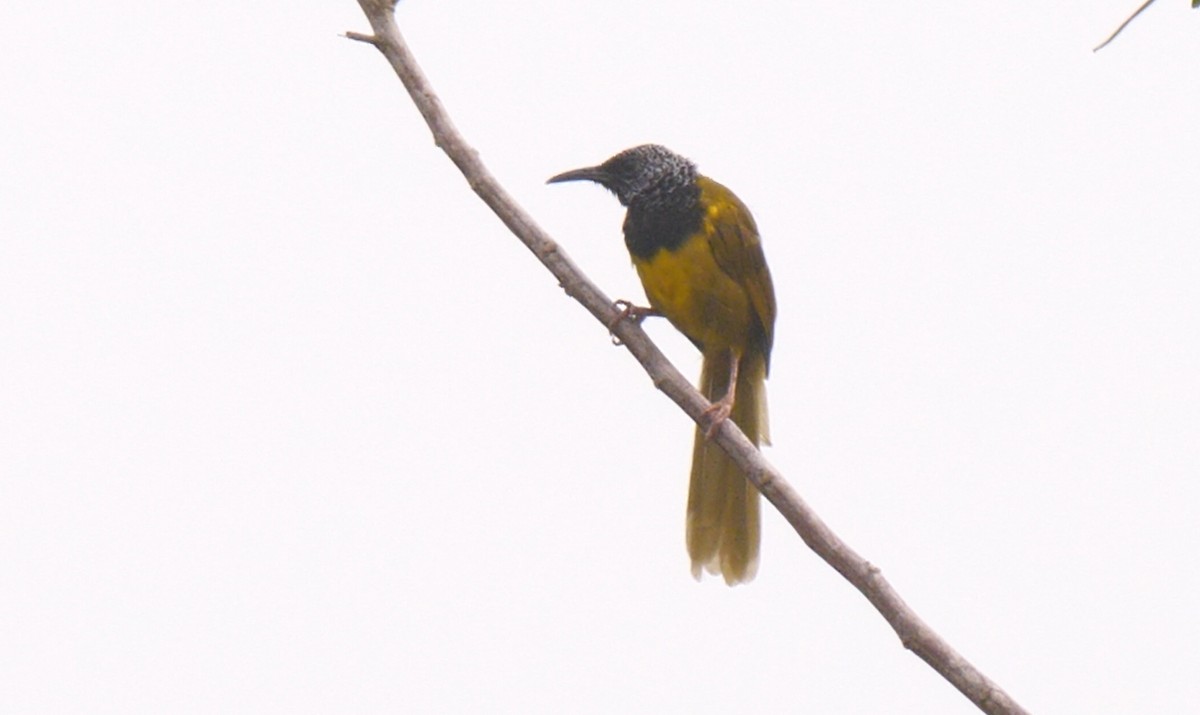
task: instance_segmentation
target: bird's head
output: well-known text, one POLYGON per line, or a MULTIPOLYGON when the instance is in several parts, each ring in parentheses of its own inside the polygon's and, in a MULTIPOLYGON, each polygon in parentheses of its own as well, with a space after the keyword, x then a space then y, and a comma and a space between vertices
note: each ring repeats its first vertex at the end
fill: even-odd
POLYGON ((641 200, 672 193, 678 189, 691 186, 697 175, 696 167, 692 162, 660 145, 645 144, 622 151, 599 165, 565 172, 550 178, 547 183, 587 180, 598 183, 614 193, 622 205, 628 206, 641 200))

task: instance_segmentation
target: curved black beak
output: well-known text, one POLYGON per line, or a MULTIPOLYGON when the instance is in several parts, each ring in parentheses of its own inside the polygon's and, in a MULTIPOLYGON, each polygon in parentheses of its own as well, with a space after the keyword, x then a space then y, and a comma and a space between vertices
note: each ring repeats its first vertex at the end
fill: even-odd
POLYGON ((567 171, 554 176, 547 180, 547 184, 572 181, 587 180, 606 185, 608 177, 602 168, 598 166, 593 166, 567 171))

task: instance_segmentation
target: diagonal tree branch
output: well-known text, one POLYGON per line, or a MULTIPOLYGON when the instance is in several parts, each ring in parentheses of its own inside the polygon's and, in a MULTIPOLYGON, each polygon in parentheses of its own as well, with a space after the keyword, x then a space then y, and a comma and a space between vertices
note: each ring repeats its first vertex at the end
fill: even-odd
MULTIPOLYGON (((551 238, 525 213, 479 160, 478 155, 459 134, 404 41, 394 21, 395 0, 357 0, 374 30, 372 36, 348 31, 346 37, 376 46, 389 62, 432 131, 435 141, 465 176, 471 188, 557 279, 567 294, 576 299, 604 325, 615 325, 613 332, 650 375, 654 385, 699 423, 708 403, 633 321, 617 320, 619 312, 610 299, 583 274, 551 238)), ((980 672, 927 625, 902 599, 877 569, 842 541, 813 511, 730 419, 721 424, 714 438, 766 498, 783 515, 809 547, 857 588, 891 625, 905 647, 919 656, 986 713, 1013 715, 1027 713, 1006 692, 980 672)))

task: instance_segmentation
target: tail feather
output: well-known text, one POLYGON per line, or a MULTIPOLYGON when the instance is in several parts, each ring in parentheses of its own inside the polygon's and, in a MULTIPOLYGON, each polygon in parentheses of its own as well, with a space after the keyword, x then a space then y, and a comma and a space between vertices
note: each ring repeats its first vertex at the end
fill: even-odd
MULTIPOLYGON (((758 492, 722 450, 706 438, 702 429, 696 429, 687 513, 687 543, 694 576, 699 579, 703 569, 713 574, 721 574, 729 585, 750 581, 756 573, 760 536, 760 508, 758 492)), ((731 418, 754 444, 769 443, 765 396, 766 362, 759 351, 750 351, 743 355, 739 370, 736 393, 731 418)), ((704 356, 699 390, 711 401, 718 400, 726 394, 731 357, 728 352, 704 356)))

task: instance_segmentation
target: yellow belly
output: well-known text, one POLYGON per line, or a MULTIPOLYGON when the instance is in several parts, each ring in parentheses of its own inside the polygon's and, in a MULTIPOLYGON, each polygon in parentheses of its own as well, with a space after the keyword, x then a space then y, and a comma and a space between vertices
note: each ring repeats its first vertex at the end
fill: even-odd
POLYGON ((662 314, 679 330, 706 352, 736 348, 740 351, 746 349, 754 319, 751 305, 745 291, 716 265, 708 240, 699 235, 687 239, 675 252, 661 249, 648 259, 634 259, 634 264, 645 290, 650 306, 662 314))

